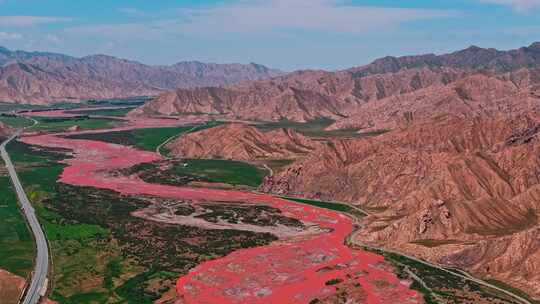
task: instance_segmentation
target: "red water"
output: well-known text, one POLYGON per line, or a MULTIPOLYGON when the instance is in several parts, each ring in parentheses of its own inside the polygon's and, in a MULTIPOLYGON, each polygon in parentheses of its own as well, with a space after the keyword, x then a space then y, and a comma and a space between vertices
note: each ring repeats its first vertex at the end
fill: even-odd
MULTIPOLYGON (((224 257, 202 263, 177 281, 177 291, 183 303, 307 303, 316 298, 323 298, 336 292, 335 286, 326 286, 327 281, 338 278, 353 280, 359 283, 365 294, 364 303, 422 303, 422 297, 402 282, 386 267, 382 256, 360 250, 352 250, 343 243, 354 227, 351 219, 339 213, 285 200, 268 195, 237 191, 182 187, 146 183, 140 179, 108 175, 110 171, 160 159, 159 155, 128 147, 96 141, 66 139, 60 134, 29 136, 20 139, 27 144, 72 149, 75 157, 64 161, 67 165, 60 178, 60 182, 81 186, 89 186, 117 191, 129 195, 150 195, 181 199, 217 201, 227 201, 266 204, 280 209, 284 215, 298 219, 308 224, 316 225, 327 231, 313 236, 278 241, 266 246, 239 250, 224 257)), ((134 121, 128 128, 170 125, 170 120, 134 121)))

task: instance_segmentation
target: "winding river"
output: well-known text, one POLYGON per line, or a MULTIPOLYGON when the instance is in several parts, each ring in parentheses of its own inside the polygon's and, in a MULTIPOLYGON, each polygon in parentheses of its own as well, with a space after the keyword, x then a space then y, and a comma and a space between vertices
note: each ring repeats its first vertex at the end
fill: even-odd
MULTIPOLYGON (((161 156, 152 152, 141 151, 131 147, 96 141, 65 138, 62 134, 25 135, 20 140, 27 144, 55 148, 65 148, 73 151, 73 157, 65 160, 66 167, 58 182, 79 186, 88 186, 116 191, 128 195, 148 195, 179 199, 232 202, 251 204, 264 204, 280 209, 283 215, 298 219, 309 225, 315 225, 325 232, 281 239, 266 246, 239 250, 224 257, 202 263, 177 280, 178 303, 309 303, 316 298, 322 299, 336 295, 338 283, 348 284, 355 293, 355 297, 365 303, 423 303, 422 295, 411 289, 408 282, 398 279, 383 257, 366 251, 352 249, 345 245, 345 240, 355 227, 352 219, 340 213, 278 198, 270 195, 248 192, 151 184, 132 177, 112 175, 111 171, 130 167, 142 163, 160 160, 161 156)), ((122 127, 106 130, 69 133, 70 135, 178 125, 178 121, 167 119, 135 120, 127 119, 122 127)), ((59 117, 70 114, 60 111, 40 114, 59 117)))

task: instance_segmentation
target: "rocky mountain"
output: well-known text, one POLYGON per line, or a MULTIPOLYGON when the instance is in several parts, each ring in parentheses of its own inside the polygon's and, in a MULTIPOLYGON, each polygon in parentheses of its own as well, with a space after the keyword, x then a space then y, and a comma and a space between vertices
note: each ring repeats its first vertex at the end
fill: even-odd
POLYGON ((317 148, 320 144, 295 131, 288 129, 280 129, 266 132, 262 132, 255 127, 240 123, 232 123, 217 127, 188 134, 177 139, 168 144, 167 147, 173 155, 186 158, 211 158, 230 159, 250 161, 265 159, 293 159, 307 154, 317 148))
POLYGON ((277 76, 284 73, 254 63, 246 65, 236 64, 209 64, 197 62, 182 62, 169 66, 149 66, 133 61, 102 55, 96 55, 77 58, 60 54, 37 52, 11 51, 0 47, 0 100, 5 101, 41 103, 70 99, 128 97, 146 95, 155 95, 167 90, 205 86, 216 86, 227 85, 277 76))
POLYGON ((194 89, 182 89, 162 94, 152 102, 133 113, 137 115, 173 115, 189 113, 211 113, 233 118, 268 120, 287 119, 297 121, 306 121, 322 117, 330 118, 338 120, 358 113, 364 104, 393 96, 398 96, 433 86, 443 86, 473 74, 480 73, 488 75, 497 75, 540 66, 540 43, 534 43, 528 47, 507 51, 474 47, 448 54, 438 55, 431 54, 418 56, 390 57, 379 59, 368 65, 336 72, 314 71, 301 71, 270 79, 241 85, 218 88, 207 87, 194 89))
POLYGON ((540 150, 540 80, 538 69, 522 69, 514 72, 494 75, 475 74, 445 85, 437 85, 363 105, 355 116, 336 123, 335 127, 356 127, 389 130, 381 136, 365 139, 333 140, 267 180, 260 190, 274 193, 317 198, 325 200, 346 201, 362 206, 373 213, 365 219, 357 238, 361 241, 405 252, 442 264, 464 268, 481 277, 501 280, 540 298, 540 235, 540 162, 537 155, 540 150))
POLYGON ((466 49, 447 54, 440 55, 430 54, 415 56, 409 56, 395 57, 389 56, 379 59, 368 65, 350 69, 348 70, 361 76, 377 74, 394 73, 401 70, 428 66, 431 67, 447 67, 451 68, 476 71, 481 70, 499 73, 509 72, 524 68, 531 68, 540 65, 540 42, 535 42, 529 46, 507 51, 502 51, 491 48, 488 49, 472 46, 466 49))

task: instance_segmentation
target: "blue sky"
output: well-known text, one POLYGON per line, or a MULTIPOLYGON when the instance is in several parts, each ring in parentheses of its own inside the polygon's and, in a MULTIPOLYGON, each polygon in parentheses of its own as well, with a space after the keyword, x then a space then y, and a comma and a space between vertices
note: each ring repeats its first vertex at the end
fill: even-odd
POLYGON ((232 62, 248 63, 255 62, 286 70, 309 68, 338 69, 361 65, 381 56, 447 52, 474 45, 504 49, 517 48, 540 40, 540 0, 419 0, 415 1, 365 0, 200 0, 196 1, 148 0, 76 0, 0 0, 0 45, 13 49, 52 51, 78 56, 101 53, 135 60, 150 64, 169 64, 185 60, 225 63, 232 62))

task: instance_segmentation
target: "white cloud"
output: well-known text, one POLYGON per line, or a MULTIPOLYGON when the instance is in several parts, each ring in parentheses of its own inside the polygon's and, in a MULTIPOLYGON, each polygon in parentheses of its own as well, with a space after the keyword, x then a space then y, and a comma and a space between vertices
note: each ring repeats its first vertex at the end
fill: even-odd
POLYGON ((454 11, 423 9, 393 8, 346 5, 342 1, 336 0, 258 0, 254 1, 241 1, 231 5, 223 5, 199 9, 185 10, 186 25, 184 30, 195 31, 254 33, 284 29, 291 29, 351 33, 363 33, 367 31, 378 30, 412 21, 453 17, 459 14, 454 11))
POLYGON ((72 20, 71 18, 46 16, 0 16, 0 26, 13 27, 29 27, 42 24, 64 22, 72 20))
MULTIPOLYGON (((112 36, 116 37, 156 39, 168 34, 185 34, 219 36, 223 34, 249 34, 260 35, 281 33, 293 30, 336 33, 358 34, 389 29, 404 23, 421 20, 428 20, 461 16, 459 12, 448 10, 396 8, 346 5, 340 0, 241 0, 233 4, 224 4, 194 9, 179 9, 177 18, 172 18, 134 23, 74 27, 66 30, 71 33, 112 36)), ((129 9, 121 9, 126 13, 144 13, 129 9)))
POLYGON ((540 0, 479 0, 480 2, 487 3, 503 5, 509 6, 516 10, 516 11, 523 12, 527 12, 528 10, 535 9, 540 7, 540 0))
POLYGON ((18 40, 23 38, 23 36, 21 34, 17 33, 4 32, 0 31, 0 40, 18 40))

